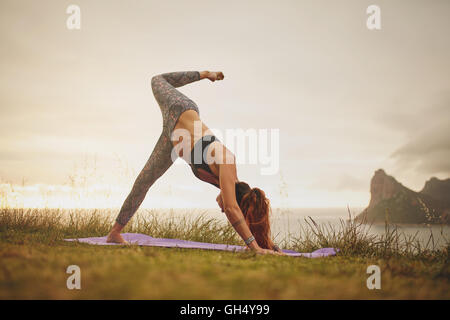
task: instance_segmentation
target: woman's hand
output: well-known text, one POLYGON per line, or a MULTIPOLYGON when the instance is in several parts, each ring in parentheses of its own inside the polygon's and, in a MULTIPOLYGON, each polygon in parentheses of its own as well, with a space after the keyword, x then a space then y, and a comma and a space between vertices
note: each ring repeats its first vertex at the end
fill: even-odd
POLYGON ((253 251, 254 251, 258 254, 266 254, 281 255, 285 255, 286 257, 286 254, 282 252, 279 252, 268 249, 258 248, 257 249, 253 249, 253 251))
POLYGON ((218 72, 203 71, 201 72, 200 73, 200 77, 201 79, 206 78, 213 82, 217 80, 223 80, 224 78, 224 77, 223 73, 218 71, 218 72))

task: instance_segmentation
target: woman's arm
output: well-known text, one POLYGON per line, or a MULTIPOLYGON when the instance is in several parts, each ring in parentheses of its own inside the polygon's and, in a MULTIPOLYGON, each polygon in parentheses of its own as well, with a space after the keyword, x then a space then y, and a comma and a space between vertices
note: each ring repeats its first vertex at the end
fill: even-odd
MULTIPOLYGON (((236 168, 234 164, 220 164, 219 177, 223 203, 223 209, 228 219, 236 231, 244 241, 252 236, 252 234, 245 220, 242 212, 237 203, 235 195, 236 168)), ((272 254, 280 254, 275 251, 261 248, 255 240, 247 246, 252 250, 258 253, 263 254, 271 253, 272 254)))
MULTIPOLYGON (((222 197, 223 203, 223 209, 228 219, 237 232, 244 241, 252 236, 251 232, 245 221, 243 214, 238 205, 236 201, 234 193, 235 193, 234 179, 230 178, 234 175, 234 169, 232 164, 221 164, 220 167, 219 178, 222 197)), ((255 240, 251 242, 248 246, 251 249, 256 251, 261 249, 255 240)))

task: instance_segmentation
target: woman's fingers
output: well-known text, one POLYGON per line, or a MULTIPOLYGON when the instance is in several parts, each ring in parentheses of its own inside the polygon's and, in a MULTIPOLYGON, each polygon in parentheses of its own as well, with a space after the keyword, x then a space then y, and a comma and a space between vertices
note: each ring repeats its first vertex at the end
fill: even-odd
POLYGON ((261 254, 270 254, 277 255, 281 255, 281 254, 272 250, 268 249, 262 249, 261 254))
MULTIPOLYGON (((261 248, 255 251, 257 254, 264 255, 269 254, 282 256, 286 256, 288 255, 283 252, 278 252, 273 250, 267 249, 263 249, 261 248)), ((246 250, 248 249, 249 250, 247 247, 246 250)))
POLYGON ((283 252, 280 252, 268 249, 267 248, 268 253, 281 256, 285 256, 287 255, 283 252))

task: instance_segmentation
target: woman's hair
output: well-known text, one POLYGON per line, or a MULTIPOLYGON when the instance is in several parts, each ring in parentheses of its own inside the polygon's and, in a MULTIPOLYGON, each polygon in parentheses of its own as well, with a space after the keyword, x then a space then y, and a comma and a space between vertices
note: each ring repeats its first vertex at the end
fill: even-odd
POLYGON ((235 187, 236 198, 239 206, 244 216, 246 222, 260 247, 267 249, 274 249, 274 245, 271 238, 269 215, 270 211, 270 202, 266 197, 264 191, 258 188, 251 188, 246 182, 237 182, 235 187))

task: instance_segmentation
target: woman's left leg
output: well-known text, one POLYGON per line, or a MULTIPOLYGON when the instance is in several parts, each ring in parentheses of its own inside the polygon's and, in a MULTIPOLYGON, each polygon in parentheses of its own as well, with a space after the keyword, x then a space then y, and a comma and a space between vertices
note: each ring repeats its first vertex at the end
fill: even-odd
POLYGON ((108 241, 113 242, 123 242, 121 241, 114 241, 121 229, 125 226, 135 213, 143 201, 149 189, 159 177, 161 177, 173 163, 171 154, 173 147, 170 137, 166 130, 163 130, 155 147, 148 160, 136 179, 131 191, 122 206, 112 230, 108 237, 108 241))

